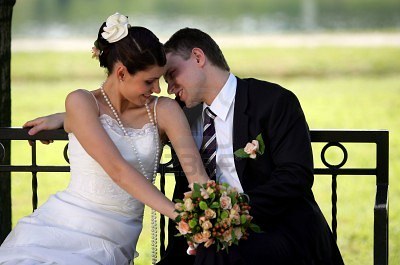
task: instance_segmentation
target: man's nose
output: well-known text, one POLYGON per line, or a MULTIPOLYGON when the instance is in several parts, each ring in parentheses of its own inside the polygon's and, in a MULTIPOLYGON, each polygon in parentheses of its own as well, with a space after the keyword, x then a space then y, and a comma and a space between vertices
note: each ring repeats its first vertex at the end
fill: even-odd
POLYGON ((176 88, 174 84, 175 83, 170 82, 169 81, 167 90, 168 94, 174 94, 176 89, 174 88, 176 88))
POLYGON ((152 91, 154 93, 158 94, 162 91, 161 90, 159 83, 158 82, 153 86, 152 91))

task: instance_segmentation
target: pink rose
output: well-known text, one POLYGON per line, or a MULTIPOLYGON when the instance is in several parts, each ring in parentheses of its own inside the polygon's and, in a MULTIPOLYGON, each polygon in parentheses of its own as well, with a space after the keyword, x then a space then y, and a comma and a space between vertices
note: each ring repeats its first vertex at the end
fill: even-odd
POLYGON ((231 202, 231 198, 225 194, 223 194, 220 198, 220 204, 222 209, 227 210, 225 209, 230 209, 232 207, 231 202))
POLYGON ((257 155, 257 151, 259 150, 259 144, 257 140, 252 140, 252 142, 251 143, 247 143, 244 149, 244 151, 251 157, 249 158, 255 159, 257 155))
POLYGON ((190 232, 190 228, 188 223, 184 221, 180 221, 178 224, 177 230, 178 229, 180 233, 180 234, 184 235, 190 232))

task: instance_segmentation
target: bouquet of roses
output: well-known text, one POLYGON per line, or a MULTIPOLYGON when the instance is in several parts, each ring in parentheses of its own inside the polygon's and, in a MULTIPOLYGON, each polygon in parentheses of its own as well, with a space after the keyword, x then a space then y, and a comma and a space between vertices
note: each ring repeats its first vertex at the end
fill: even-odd
POLYGON ((257 233, 261 229, 255 224, 251 222, 252 218, 249 213, 250 208, 248 196, 239 192, 225 183, 221 184, 211 180, 204 184, 193 183, 190 186, 191 191, 185 193, 183 200, 176 200, 175 208, 179 215, 176 219, 178 232, 180 233, 175 236, 184 236, 190 245, 196 246, 203 243, 206 248, 213 244, 217 244, 217 252, 221 249, 226 249, 233 244, 238 244, 240 239, 247 239, 248 235, 248 227, 257 233))

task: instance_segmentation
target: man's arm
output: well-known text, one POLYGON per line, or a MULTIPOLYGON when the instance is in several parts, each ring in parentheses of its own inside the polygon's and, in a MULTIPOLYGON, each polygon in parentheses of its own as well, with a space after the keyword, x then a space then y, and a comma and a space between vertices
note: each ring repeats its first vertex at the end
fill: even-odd
MULTIPOLYGON (((302 110, 299 102, 295 95, 288 91, 286 91, 276 99, 269 115, 267 124, 263 125, 264 129, 263 135, 267 148, 264 159, 271 161, 272 167, 271 174, 265 184, 257 186, 245 192, 250 196, 250 203, 252 207, 252 213, 256 219, 265 221, 272 216, 277 215, 283 212, 295 202, 298 202, 312 194, 311 189, 313 182, 313 162, 309 130, 302 110)), ((266 160, 261 159, 255 163, 262 163, 266 160)), ((258 176, 264 179, 268 176, 258 176)))
MULTIPOLYGON (((39 132, 43 130, 49 130, 58 129, 63 127, 65 117, 65 113, 64 112, 62 113, 57 113, 46 116, 40 117, 37 118, 26 122, 23 126, 25 128, 31 128, 28 132, 29 135, 34 135, 39 132)), ((48 144, 54 142, 51 140, 42 140, 41 142, 44 144, 48 144)))
POLYGON ((50 130, 62 128, 64 123, 65 116, 65 112, 61 113, 58 113, 52 114, 34 119, 26 122, 23 126, 24 128, 29 127, 33 127, 27 132, 31 135, 34 135, 40 131, 45 130, 50 130))

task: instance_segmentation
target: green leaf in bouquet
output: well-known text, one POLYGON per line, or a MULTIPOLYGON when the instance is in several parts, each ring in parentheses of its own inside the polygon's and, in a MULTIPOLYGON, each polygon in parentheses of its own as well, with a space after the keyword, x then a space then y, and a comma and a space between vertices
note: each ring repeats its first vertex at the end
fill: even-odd
POLYGON ((184 203, 184 201, 180 199, 175 199, 174 201, 177 203, 184 203))
POLYGON ((215 193, 211 193, 209 196, 209 197, 211 200, 212 203, 215 199, 215 195, 216 197, 215 193))
POLYGON ((235 194, 231 193, 229 196, 231 199, 231 204, 234 205, 238 202, 237 201, 235 194))
POLYGON ((261 156, 264 153, 265 149, 265 145, 264 141, 262 137, 262 136, 261 132, 256 138, 256 139, 259 143, 259 148, 258 152, 261 156))
POLYGON ((241 224, 245 224, 247 222, 247 218, 246 215, 242 215, 241 214, 240 219, 241 224))
POLYGON ((219 209, 220 205, 220 203, 216 201, 215 201, 211 204, 210 208, 215 209, 219 209))
POLYGON ((173 220, 177 223, 180 222, 182 218, 181 215, 179 215, 173 220))
POLYGON ((229 184, 227 183, 222 183, 222 186, 226 188, 226 189, 229 188, 229 184))
POLYGON ((194 228, 198 223, 198 219, 194 218, 189 221, 189 226, 190 228, 194 228))
POLYGON ((201 201, 199 204, 199 206, 201 210, 205 210, 208 209, 208 206, 206 202, 205 201, 201 201))
POLYGON ((196 225, 193 229, 194 233, 197 233, 202 231, 202 228, 198 225, 196 225))
POLYGON ((192 198, 197 199, 195 198, 199 198, 201 197, 201 193, 200 188, 201 190, 201 185, 197 183, 193 183, 193 187, 192 198))
POLYGON ((229 216, 229 212, 225 210, 221 213, 221 219, 224 219, 228 217, 229 216))

